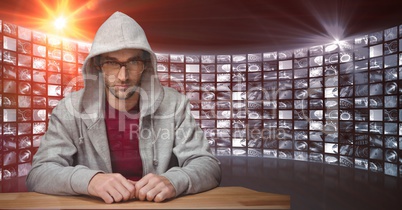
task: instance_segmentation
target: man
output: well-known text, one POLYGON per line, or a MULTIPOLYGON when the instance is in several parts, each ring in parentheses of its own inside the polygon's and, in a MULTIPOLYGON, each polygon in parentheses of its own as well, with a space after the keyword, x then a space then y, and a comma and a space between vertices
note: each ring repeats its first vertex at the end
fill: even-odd
POLYGON ((210 152, 208 144, 201 130, 190 113, 189 102, 185 96, 170 88, 161 86, 156 73, 156 57, 149 44, 143 30, 133 19, 122 13, 116 12, 104 22, 97 32, 90 52, 84 63, 83 72, 85 87, 61 100, 51 114, 48 130, 41 140, 40 146, 33 159, 33 164, 27 178, 27 186, 29 190, 48 194, 69 195, 85 194, 102 198, 107 203, 120 202, 135 199, 159 202, 185 194, 197 193, 216 187, 220 182, 221 174, 219 162, 210 152))

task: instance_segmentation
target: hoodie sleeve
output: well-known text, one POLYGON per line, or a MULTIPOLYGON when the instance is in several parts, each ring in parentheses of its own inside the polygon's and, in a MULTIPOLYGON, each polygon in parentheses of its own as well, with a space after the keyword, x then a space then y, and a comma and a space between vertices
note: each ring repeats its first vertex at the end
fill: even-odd
POLYGON ((207 140, 204 135, 203 131, 196 123, 190 112, 189 100, 185 96, 181 96, 181 103, 186 104, 182 110, 177 110, 176 117, 177 124, 175 134, 175 145, 173 149, 173 152, 177 158, 179 165, 180 166, 171 168, 165 173, 162 175, 168 178, 174 186, 176 190, 176 196, 184 194, 193 194, 211 189, 219 185, 221 178, 221 172, 220 163, 212 154, 207 140))
POLYGON ((74 116, 69 115, 62 103, 64 101, 60 101, 60 106, 57 106, 53 111, 50 120, 48 129, 46 133, 41 139, 40 146, 36 154, 34 155, 32 167, 27 177, 26 182, 28 190, 48 194, 65 195, 88 194, 87 189, 88 183, 95 174, 102 171, 96 170, 92 170, 85 166, 81 165, 74 165, 77 149, 72 138, 73 134, 78 132, 77 126, 72 126, 76 124, 74 116))

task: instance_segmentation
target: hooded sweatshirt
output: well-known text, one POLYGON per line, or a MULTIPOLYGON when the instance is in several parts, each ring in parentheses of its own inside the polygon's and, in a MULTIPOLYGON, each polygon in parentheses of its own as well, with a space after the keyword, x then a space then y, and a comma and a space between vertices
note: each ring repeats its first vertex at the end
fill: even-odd
POLYGON ((182 94, 171 88, 162 86, 158 79, 156 71, 156 56, 149 44, 143 30, 137 22, 128 16, 120 12, 116 12, 101 25, 95 36, 90 52, 83 65, 84 88, 67 96, 53 109, 48 128, 33 159, 32 167, 26 179, 28 190, 42 193, 62 195, 88 194, 88 185, 93 176, 98 173, 113 173, 112 169, 104 116, 105 96, 105 88, 101 72, 97 68, 97 58, 99 54, 125 49, 140 49, 146 51, 150 54, 150 64, 146 66, 141 78, 140 93, 139 147, 143 168, 143 175, 153 173, 165 176, 172 184, 176 191, 176 196, 201 192, 218 186, 221 178, 221 170, 219 161, 211 154, 208 142, 205 137, 203 132, 196 123, 190 112, 189 100, 182 94))

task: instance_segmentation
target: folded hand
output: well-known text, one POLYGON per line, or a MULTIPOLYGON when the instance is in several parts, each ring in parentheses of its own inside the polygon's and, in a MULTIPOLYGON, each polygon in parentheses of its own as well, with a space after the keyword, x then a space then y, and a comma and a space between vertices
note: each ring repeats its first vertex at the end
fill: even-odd
POLYGON ((99 197, 103 199, 107 203, 126 201, 135 197, 135 188, 133 183, 125 178, 120 174, 115 173, 109 174, 97 173, 91 180, 88 186, 88 191, 90 195, 99 197))
POLYGON ((139 199, 140 200, 145 200, 157 202, 161 202, 167 199, 169 199, 175 197, 176 193, 175 189, 171 183, 166 177, 150 173, 145 176, 137 182, 133 182, 131 183, 135 183, 135 197, 139 199))

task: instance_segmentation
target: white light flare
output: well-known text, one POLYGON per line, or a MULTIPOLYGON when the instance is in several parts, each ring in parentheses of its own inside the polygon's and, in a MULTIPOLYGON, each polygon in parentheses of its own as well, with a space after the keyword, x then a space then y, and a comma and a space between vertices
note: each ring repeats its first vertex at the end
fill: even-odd
POLYGON ((64 17, 60 17, 58 18, 54 21, 54 25, 56 29, 60 30, 64 29, 67 24, 67 21, 64 17))

